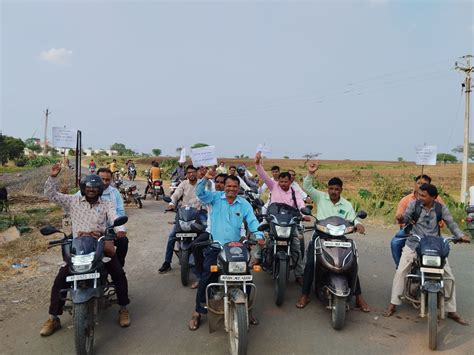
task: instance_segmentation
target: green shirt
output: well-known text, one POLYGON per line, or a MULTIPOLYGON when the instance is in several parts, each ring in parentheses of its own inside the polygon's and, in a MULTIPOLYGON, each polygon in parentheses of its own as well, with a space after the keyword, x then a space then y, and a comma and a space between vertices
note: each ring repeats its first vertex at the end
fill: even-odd
MULTIPOLYGON (((304 191, 307 193, 316 204, 317 210, 316 218, 319 220, 325 219, 334 216, 338 216, 350 221, 352 221, 356 218, 356 214, 353 208, 351 203, 345 199, 341 197, 338 202, 334 203, 331 201, 328 193, 316 190, 313 186, 313 178, 311 175, 307 175, 304 179, 303 186, 304 191)), ((356 221, 356 225, 360 222, 356 221)))

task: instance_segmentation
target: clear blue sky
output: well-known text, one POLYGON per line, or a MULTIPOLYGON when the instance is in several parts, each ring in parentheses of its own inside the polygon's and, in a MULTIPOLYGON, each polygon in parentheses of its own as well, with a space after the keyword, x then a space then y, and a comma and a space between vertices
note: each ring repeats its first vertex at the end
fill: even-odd
POLYGON ((321 159, 361 159, 394 160, 398 157, 414 160, 414 145, 426 143, 436 145, 445 152, 462 143, 464 100, 460 102, 462 75, 452 69, 458 57, 474 51, 474 10, 472 1, 386 1, 382 0, 281 2, 79 1, 26 2, 1 0, 1 129, 4 134, 25 138, 43 135, 43 112, 48 106, 52 112, 50 125, 82 129, 84 147, 107 147, 119 141, 137 151, 150 153, 152 148, 161 148, 164 154, 174 154, 176 147, 201 142, 215 145, 220 156, 254 153, 258 143, 268 142, 275 158, 285 155, 296 158, 308 152, 321 152, 321 159))

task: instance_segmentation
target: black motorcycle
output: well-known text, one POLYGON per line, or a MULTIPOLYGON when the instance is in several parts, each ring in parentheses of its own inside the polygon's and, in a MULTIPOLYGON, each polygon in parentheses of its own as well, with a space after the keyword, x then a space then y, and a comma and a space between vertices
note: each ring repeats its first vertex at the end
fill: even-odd
POLYGON ((125 204, 129 204, 133 202, 138 208, 142 208, 143 207, 140 194, 136 184, 128 183, 127 183, 122 180, 120 181, 116 181, 115 186, 119 191, 125 204))
MULTIPOLYGON (((205 229, 205 225, 200 222, 199 215, 203 212, 199 209, 186 206, 185 207, 179 206, 176 211, 175 223, 176 229, 175 244, 174 251, 179 260, 180 266, 180 270, 181 282, 183 286, 187 286, 189 283, 191 269, 194 264, 194 260, 190 246, 192 242, 196 239, 201 231, 205 229)), ((164 197, 164 202, 171 202, 170 197, 164 197)))
MULTIPOLYGON (((356 286, 358 270, 358 255, 356 243, 345 236, 356 231, 354 221, 349 221, 337 216, 333 216, 322 220, 316 220, 314 227, 310 227, 314 232, 312 238, 314 245, 314 252, 315 278, 314 282, 316 294, 322 301, 326 303, 326 308, 330 310, 332 315, 331 324, 334 329, 339 330, 343 328, 345 322, 347 303, 351 296, 353 296, 356 286)), ((359 211, 356 217, 363 219, 368 215, 365 211, 359 211)))
MULTIPOLYGON (((208 311, 208 316, 209 330, 211 333, 215 331, 220 320, 223 319, 226 332, 229 334, 230 348, 231 355, 243 355, 247 353, 249 334, 249 312, 252 308, 255 301, 256 291, 256 286, 252 283, 253 277, 250 273, 251 269, 249 266, 250 256, 247 245, 240 242, 229 242, 223 245, 218 242, 210 242, 212 248, 220 249, 216 265, 211 266, 211 272, 217 272, 219 276, 218 282, 209 284, 206 289, 206 304, 208 311)), ((253 271, 260 271, 260 266, 254 266, 253 271)))
POLYGON ((123 215, 115 220, 113 226, 109 227, 102 238, 87 237, 73 238, 58 230, 54 227, 49 225, 40 229, 42 235, 50 235, 56 233, 63 233, 64 239, 49 241, 49 247, 62 246, 62 255, 71 275, 66 277, 66 281, 71 283, 67 290, 60 290, 67 292, 66 300, 72 301, 72 310, 76 353, 80 355, 88 355, 93 353, 94 328, 102 311, 117 301, 113 284, 108 283, 107 278, 108 274, 104 266, 111 259, 104 256, 104 242, 108 240, 114 240, 115 236, 113 228, 125 224, 129 218, 123 215))
POLYGON ((259 231, 268 231, 269 238, 265 246, 262 251, 262 257, 264 268, 272 274, 274 282, 274 292, 275 304, 278 306, 282 305, 285 297, 285 293, 290 271, 294 268, 298 260, 293 260, 290 249, 292 244, 293 238, 298 238, 298 231, 302 218, 301 213, 310 214, 311 212, 308 208, 303 208, 301 212, 297 209, 282 203, 272 203, 268 208, 265 217, 266 223, 259 225, 259 231))
POLYGON ((450 242, 457 242, 457 238, 453 237, 449 238, 445 238, 437 236, 427 236, 422 238, 418 236, 414 235, 408 238, 413 238, 419 243, 416 249, 417 257, 413 264, 410 274, 406 276, 404 289, 402 299, 412 304, 415 308, 420 309, 420 316, 423 318, 427 316, 428 320, 428 341, 429 349, 436 350, 437 346, 438 322, 438 317, 445 320, 445 301, 449 300, 453 296, 454 280, 444 277, 444 267, 450 250, 449 245, 450 242), (446 283, 451 283, 451 291, 448 295, 446 291, 446 283))

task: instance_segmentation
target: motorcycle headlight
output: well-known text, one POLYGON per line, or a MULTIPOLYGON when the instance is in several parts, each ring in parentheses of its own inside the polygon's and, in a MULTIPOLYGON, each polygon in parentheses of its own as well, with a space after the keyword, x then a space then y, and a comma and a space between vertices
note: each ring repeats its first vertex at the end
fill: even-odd
POLYGON ((436 256, 424 255, 422 257, 422 262, 423 266, 440 267, 441 265, 441 258, 440 256, 436 256))
POLYGON ((94 252, 84 255, 72 255, 71 260, 73 267, 76 272, 85 272, 89 271, 92 267, 92 263, 94 259, 95 253, 96 252, 94 252))
POLYGON ((344 225, 335 226, 335 225, 328 224, 327 227, 329 234, 333 236, 340 236, 344 235, 346 228, 344 225))
POLYGON ((244 261, 240 261, 242 262, 229 262, 228 266, 229 268, 229 273, 237 274, 241 274, 246 272, 247 268, 247 263, 244 261))
POLYGON ((290 226, 281 226, 275 225, 275 230, 279 238, 290 238, 291 234, 292 227, 290 226))
POLYGON ((191 231, 191 225, 196 221, 186 221, 188 222, 182 221, 180 219, 179 223, 181 231, 187 232, 191 231))

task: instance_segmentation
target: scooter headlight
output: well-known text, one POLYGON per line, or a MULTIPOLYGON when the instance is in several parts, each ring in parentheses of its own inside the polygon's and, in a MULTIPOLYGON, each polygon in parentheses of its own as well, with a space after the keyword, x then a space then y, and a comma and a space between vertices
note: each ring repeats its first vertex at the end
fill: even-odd
POLYGON ((346 228, 344 225, 339 225, 337 226, 329 224, 328 223, 327 227, 329 234, 333 236, 340 236, 344 235, 346 228))
POLYGON ((229 268, 229 273, 234 274, 241 274, 246 272, 247 270, 247 263, 244 261, 240 261, 242 262, 229 262, 228 266, 229 268))
POLYGON ((96 252, 94 252, 84 255, 73 255, 71 258, 72 265, 75 272, 85 272, 89 271, 92 267, 92 263, 94 259, 95 253, 96 252))
POLYGON ((275 225, 275 230, 279 238, 290 238, 291 234, 292 227, 290 226, 283 226, 275 225))
POLYGON ((423 266, 436 267, 440 267, 441 265, 441 258, 440 256, 436 256, 424 255, 422 257, 422 262, 423 266))

